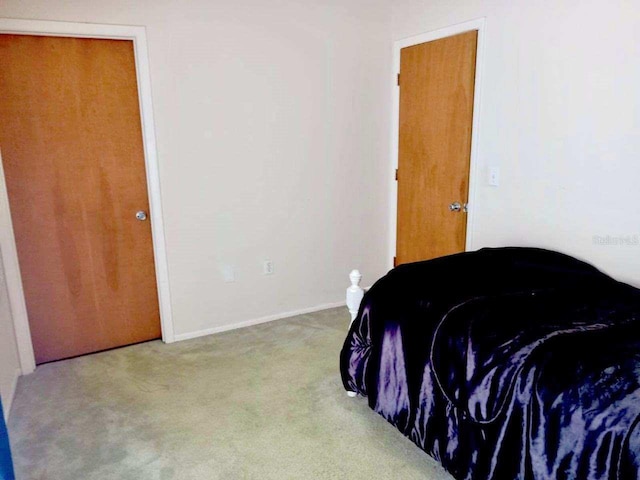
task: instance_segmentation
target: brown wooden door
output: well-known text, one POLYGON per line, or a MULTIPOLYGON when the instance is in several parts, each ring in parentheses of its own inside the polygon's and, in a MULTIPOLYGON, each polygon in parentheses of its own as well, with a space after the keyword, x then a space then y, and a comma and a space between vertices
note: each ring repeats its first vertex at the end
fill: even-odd
POLYGON ((161 335, 150 222, 136 220, 136 211, 149 211, 133 45, 131 41, 66 38, 18 35, 0 35, 0 145, 36 361, 42 363, 157 338, 161 335))
POLYGON ((466 215, 463 208, 468 199, 470 156, 474 94, 477 30, 401 49, 398 173, 397 264, 419 261, 464 251, 466 236, 466 215), (451 211, 449 205, 457 201, 462 207, 460 211, 451 211))

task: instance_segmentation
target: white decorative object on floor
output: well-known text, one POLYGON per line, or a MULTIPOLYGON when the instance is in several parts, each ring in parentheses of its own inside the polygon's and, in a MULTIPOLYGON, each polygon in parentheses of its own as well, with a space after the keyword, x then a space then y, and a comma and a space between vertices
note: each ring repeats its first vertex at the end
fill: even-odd
POLYGON ((346 303, 351 316, 351 324, 355 320, 362 300, 364 295, 364 290, 359 285, 363 275, 357 270, 353 269, 349 276, 351 282, 351 286, 347 288, 346 295, 346 303))
MULTIPOLYGON (((349 277, 352 285, 348 287, 346 291, 346 304, 351 316, 351 325, 356 318, 362 300, 364 295, 364 290, 359 285, 362 278, 362 274, 356 268, 350 272, 349 277)), ((357 393, 352 391, 347 391, 347 397, 353 398, 357 396, 357 393)))

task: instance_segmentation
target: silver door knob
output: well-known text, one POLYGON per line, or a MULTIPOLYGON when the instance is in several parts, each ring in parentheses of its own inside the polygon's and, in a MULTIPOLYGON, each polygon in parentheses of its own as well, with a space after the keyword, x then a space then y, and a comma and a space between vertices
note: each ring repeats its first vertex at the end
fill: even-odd
POLYGON ((147 214, 146 212, 141 210, 136 213, 136 219, 140 221, 145 221, 147 218, 147 214))
POLYGON ((449 210, 453 212, 459 212, 462 208, 461 204, 458 202, 454 202, 449 205, 449 210))

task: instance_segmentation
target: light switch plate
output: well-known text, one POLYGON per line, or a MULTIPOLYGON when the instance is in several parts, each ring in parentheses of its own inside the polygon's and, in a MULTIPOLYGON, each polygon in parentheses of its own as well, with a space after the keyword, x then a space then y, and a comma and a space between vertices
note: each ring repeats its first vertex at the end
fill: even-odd
POLYGON ((225 283, 230 283, 235 282, 235 271, 233 267, 229 265, 226 265, 221 267, 222 276, 225 283))
POLYGON ((491 186, 499 186, 500 180, 500 171, 499 167, 489 167, 489 173, 488 184, 491 186))

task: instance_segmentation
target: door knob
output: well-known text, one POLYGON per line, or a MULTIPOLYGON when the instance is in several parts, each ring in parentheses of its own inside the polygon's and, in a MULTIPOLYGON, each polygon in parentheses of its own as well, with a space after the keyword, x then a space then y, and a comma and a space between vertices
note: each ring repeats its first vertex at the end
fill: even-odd
POLYGON ((449 210, 453 212, 459 212, 462 208, 461 204, 457 201, 452 203, 449 206, 449 210))
POLYGON ((147 218, 147 214, 146 212, 141 210, 136 213, 136 219, 140 221, 145 221, 147 218))

